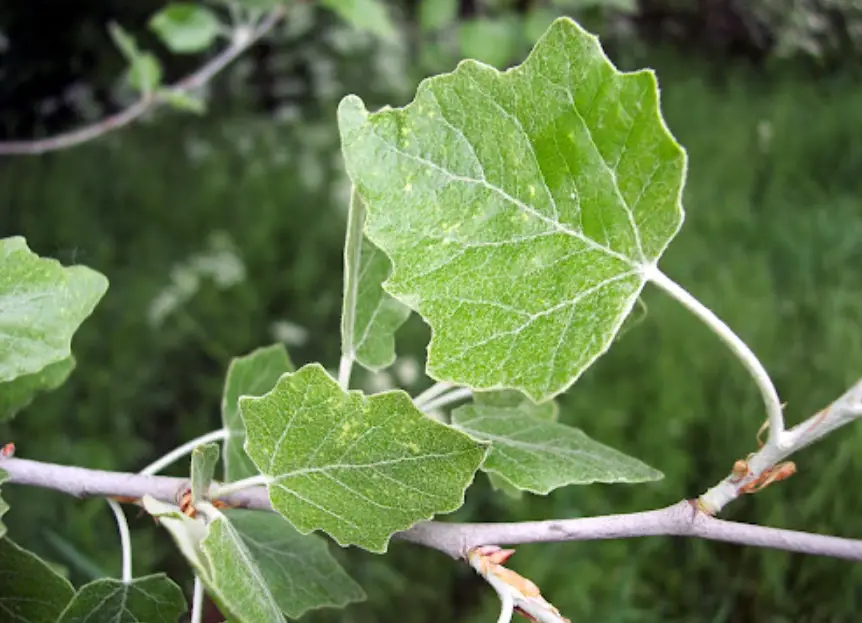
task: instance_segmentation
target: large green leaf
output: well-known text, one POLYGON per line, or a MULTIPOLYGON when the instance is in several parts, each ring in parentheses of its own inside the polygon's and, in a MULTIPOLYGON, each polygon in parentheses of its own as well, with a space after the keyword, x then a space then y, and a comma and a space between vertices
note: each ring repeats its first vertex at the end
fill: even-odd
MULTIPOLYGON (((2 517, 9 511, 9 506, 1 496, 0 498, 0 539, 4 538, 7 531, 6 525, 2 523, 2 517)), ((10 479, 8 473, 0 468, 0 493, 2 493, 2 484, 10 479)))
POLYGON ((70 356, 47 366, 37 372, 18 377, 11 381, 0 383, 0 422, 10 418, 29 405, 38 393, 55 389, 62 385, 68 378, 76 365, 74 357, 70 356))
POLYGON ((404 391, 391 391, 367 397, 356 391, 344 392, 319 364, 309 364, 293 374, 282 376, 273 391, 261 398, 241 398, 240 407, 247 431, 246 450, 261 472, 273 479, 268 486, 272 506, 304 534, 322 529, 343 545, 354 544, 375 552, 384 552, 392 534, 439 513, 452 512, 461 506, 465 490, 486 453, 486 448, 466 435, 424 416, 404 391))
POLYGON ((620 73, 609 63, 595 38, 567 18, 557 19, 522 66, 503 73, 475 61, 463 61, 453 73, 423 81, 409 106, 369 114, 356 96, 344 98, 338 112, 347 170, 367 205, 366 235, 393 261, 394 271, 384 288, 423 316, 433 330, 427 370, 433 378, 479 389, 517 388, 539 403, 565 390, 607 348, 638 297, 648 273, 680 227, 683 216, 680 200, 686 165, 685 152, 670 135, 660 116, 656 81, 653 72, 620 73))
POLYGON ((280 608, 291 618, 298 618, 308 610, 324 607, 343 607, 352 602, 364 600, 365 594, 359 585, 353 581, 331 555, 325 540, 315 535, 301 535, 278 514, 246 510, 228 510, 225 514, 256 564, 280 608))
POLYGON ((190 475, 191 487, 191 500, 192 506, 199 501, 206 500, 215 472, 219 457, 219 444, 211 443, 196 447, 192 453, 190 475))
POLYGON ((77 593, 58 619, 58 623, 175 623, 188 607, 181 588, 164 574, 160 573, 135 579, 129 583, 109 578, 98 579, 83 586, 77 593))
POLYGON ((22 237, 0 238, 0 383, 38 372, 47 366, 71 357, 71 338, 81 324, 90 314, 107 289, 108 281, 102 274, 83 266, 64 267, 57 261, 40 257, 31 251, 22 237))
POLYGON ((365 209, 362 200, 353 191, 351 199, 344 253, 344 303, 342 317, 342 352, 372 370, 379 370, 392 364, 396 357, 394 334, 409 316, 411 310, 383 290, 382 283, 389 277, 391 265, 386 255, 363 236, 365 209))
POLYGON ((481 469, 500 476, 518 489, 545 494, 558 487, 571 484, 642 482, 663 478, 661 473, 635 459, 593 440, 580 430, 567 426, 537 415, 532 406, 503 407, 473 404, 460 407, 452 413, 454 425, 472 436, 492 443, 491 449, 481 469))
POLYGON ((281 375, 295 369, 283 344, 277 344, 258 349, 243 357, 233 358, 228 370, 222 403, 222 424, 229 434, 224 443, 224 465, 226 481, 235 481, 258 474, 257 468, 242 448, 245 441, 245 428, 239 411, 238 400, 243 395, 260 396, 271 390, 281 375))
POLYGON ((43 623, 56 621, 62 611, 74 595, 74 589, 68 581, 53 570, 49 565, 36 555, 22 548, 7 538, 1 538, 0 543, 0 621, 19 623, 43 623))

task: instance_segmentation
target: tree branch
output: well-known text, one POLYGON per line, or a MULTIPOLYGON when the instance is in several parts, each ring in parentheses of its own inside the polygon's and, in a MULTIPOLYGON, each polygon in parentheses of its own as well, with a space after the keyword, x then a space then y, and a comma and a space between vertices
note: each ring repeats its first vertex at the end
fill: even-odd
MULTIPOLYGON (((94 124, 49 138, 30 141, 18 141, 0 142, 0 155, 35 155, 68 148, 90 141, 129 124, 139 118, 151 109, 163 104, 165 100, 156 94, 147 95, 129 107, 94 124)), ((171 91, 185 93, 202 87, 246 50, 273 29, 284 14, 284 8, 276 8, 267 14, 256 28, 248 30, 237 30, 229 46, 196 71, 170 86, 165 88, 171 91)))
MULTIPOLYGON (((454 558, 463 558, 472 548, 487 544, 508 545, 531 543, 592 540, 668 535, 700 538, 782 550, 862 561, 862 541, 719 520, 697 510, 693 502, 683 501, 660 510, 586 518, 510 523, 448 523, 433 521, 421 523, 395 536, 401 539, 438 550, 454 558)), ((147 494, 164 502, 175 503, 189 484, 188 479, 101 471, 16 458, 0 459, 0 468, 8 472, 10 479, 6 484, 30 485, 57 490, 78 497, 118 497, 138 499, 147 494)), ((232 505, 256 510, 272 510, 265 487, 254 487, 225 496, 222 500, 232 505)))

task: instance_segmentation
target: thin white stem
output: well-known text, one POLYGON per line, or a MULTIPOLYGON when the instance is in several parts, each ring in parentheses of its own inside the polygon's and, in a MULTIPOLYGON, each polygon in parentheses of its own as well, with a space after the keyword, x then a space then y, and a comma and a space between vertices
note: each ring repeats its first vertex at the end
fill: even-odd
POLYGON ((785 429, 781 402, 772 380, 760 361, 743 340, 709 309, 683 288, 661 272, 656 266, 645 273, 647 278, 665 291, 691 311, 725 342, 749 372, 760 390, 764 402, 769 424, 769 443, 780 448, 783 442, 782 438, 785 429))
POLYGON ((441 394, 453 388, 453 384, 446 382, 438 382, 436 383, 419 394, 413 399, 415 404, 418 408, 422 408, 424 404, 440 395, 441 394))
POLYGON ((742 477, 737 474, 732 473, 701 496, 699 500, 704 510, 711 514, 716 514, 730 502, 743 494, 745 486, 758 480, 762 475, 775 467, 778 463, 797 451, 809 445, 837 428, 862 417, 862 379, 843 395, 824 409, 786 432, 783 437, 784 443, 781 447, 769 442, 746 460, 748 473, 742 477))
POLYGON ((360 277, 361 256, 362 252, 366 209, 364 203, 360 197, 356 188, 352 186, 351 190, 343 256, 343 300, 341 330, 342 346, 342 355, 339 367, 338 380, 341 387, 347 391, 355 356, 356 310, 360 277))
POLYGON ((196 575, 194 580, 193 599, 190 623, 202 623, 203 619, 204 599, 205 594, 204 585, 200 578, 196 575))
POLYGON ((230 483, 218 484, 213 484, 211 488, 210 495, 210 499, 218 499, 238 492, 247 489, 259 486, 265 486, 271 482, 271 477, 264 475, 257 475, 230 483))
POLYGON ((498 623, 511 623, 514 612, 514 597, 508 589, 507 585, 499 580, 495 576, 484 576, 487 582, 492 586, 499 596, 501 603, 501 610, 498 619, 498 623))
POLYGON ((472 390, 469 388, 458 388, 443 394, 434 399, 428 401, 422 406, 421 410, 426 413, 472 397, 472 390))
POLYGON ((353 363, 354 361, 352 356, 343 355, 340 360, 338 374, 338 382, 341 388, 347 391, 349 387, 353 363))
POLYGON ((153 475, 158 473, 176 461, 188 455, 198 446, 213 442, 221 441, 225 439, 229 436, 230 432, 225 429, 219 429, 205 434, 185 443, 166 454, 141 470, 140 474, 153 475))
POLYGON ((119 503, 111 499, 106 499, 109 505, 114 514, 116 521, 120 538, 122 553, 122 581, 127 584, 132 583, 132 554, 130 534, 128 523, 123 510, 119 503))

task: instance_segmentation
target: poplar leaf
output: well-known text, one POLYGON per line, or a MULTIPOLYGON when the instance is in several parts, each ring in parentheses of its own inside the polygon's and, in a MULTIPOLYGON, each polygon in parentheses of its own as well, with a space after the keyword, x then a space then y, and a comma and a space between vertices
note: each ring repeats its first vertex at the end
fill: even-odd
POLYGON ((177 53, 192 53, 204 51, 212 45, 218 36, 222 27, 221 23, 215 13, 207 7, 185 2, 171 3, 163 8, 150 19, 149 26, 160 38, 171 51, 177 53))
POLYGON ((348 173, 367 205, 366 235, 393 261, 393 272, 383 288, 423 316, 432 329, 427 368, 432 378, 478 389, 515 388, 539 403, 564 391, 609 347, 641 291, 648 274, 682 224, 681 192, 686 168, 686 156, 660 118, 657 83, 651 70, 621 74, 607 59, 597 41, 567 17, 555 21, 523 64, 504 73, 475 61, 463 61, 454 72, 423 81, 410 105, 369 114, 359 98, 349 95, 339 106, 339 122, 348 173))
POLYGON ((298 618, 309 610, 324 607, 345 607, 350 603, 365 600, 365 594, 359 585, 351 579, 330 553, 326 541, 317 535, 302 535, 278 514, 239 509, 226 511, 225 515, 241 539, 260 571, 280 608, 291 618, 298 618))
POLYGON ((284 344, 277 344, 258 349, 245 356, 233 359, 228 369, 222 403, 222 423, 229 434, 224 443, 224 460, 225 480, 231 482, 258 474, 258 470, 243 448, 245 440, 245 427, 240 414, 238 402, 241 395, 260 396, 271 390, 280 376, 295 369, 284 344))
POLYGON ((42 258, 32 252, 22 237, 0 238, 0 383, 39 372, 47 366, 71 357, 71 340, 74 333, 90 314, 107 289, 108 281, 102 274, 83 266, 64 267, 55 260, 42 258))
POLYGON ((35 554, 20 547, 8 538, 1 538, 0 543, 0 620, 21 623, 44 623, 48 621, 56 621, 62 611, 74 595, 74 589, 67 579, 58 574, 43 560, 35 554))
POLYGON ((491 443, 491 450, 480 469, 498 475, 517 488, 540 494, 546 494, 561 486, 573 484, 608 483, 637 483, 661 479, 664 475, 640 461, 593 440, 580 430, 537 416, 529 406, 504 407, 473 404, 460 407, 453 412, 452 421, 455 426, 474 437, 491 443))
POLYGON ((83 586, 77 593, 58 619, 59 623, 175 623, 188 608, 181 588, 163 573, 133 579, 129 584, 117 579, 107 578, 98 579, 83 586))
POLYGON ((485 455, 486 447, 464 434, 423 415, 404 391, 391 391, 366 397, 358 391, 344 392, 319 364, 309 364, 295 373, 282 376, 272 391, 261 398, 241 398, 240 407, 247 432, 246 450, 261 472, 272 479, 268 486, 271 505, 303 534, 316 530, 326 531, 341 545, 353 544, 375 552, 385 553, 390 536, 436 514, 454 511, 462 505, 464 493, 485 455))
POLYGON ((191 501, 193 506, 199 501, 206 500, 215 472, 219 457, 219 446, 215 443, 211 443, 205 445, 199 446, 193 450, 192 454, 190 476, 191 474, 191 501))

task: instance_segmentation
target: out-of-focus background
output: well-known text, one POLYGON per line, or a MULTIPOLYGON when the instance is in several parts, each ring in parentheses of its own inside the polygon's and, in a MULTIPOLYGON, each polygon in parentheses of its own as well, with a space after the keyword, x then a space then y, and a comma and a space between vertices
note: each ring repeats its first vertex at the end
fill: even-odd
MULTIPOLYGON (((214 80, 206 116, 159 111, 130 128, 65 152, 0 160, 0 236, 23 234, 38 253, 94 267, 111 278, 111 290, 73 342, 79 366, 68 383, 0 428, 0 440, 15 439, 21 456, 107 469, 134 470, 187 439, 219 426, 220 387, 230 358, 281 339, 297 363, 320 361, 332 368, 338 359, 342 245, 347 186, 341 165, 334 111, 340 97, 355 91, 373 105, 406 103, 421 78, 450 69, 463 57, 479 58, 500 68, 519 62, 554 16, 572 15, 597 34, 620 68, 655 67, 669 126, 690 154, 686 225, 661 262, 665 271, 711 307, 746 339, 773 374, 792 423, 820 409, 862 374, 862 4, 857 0, 393 0, 387 4, 397 31, 388 42, 355 29, 310 1, 292 9, 285 25, 214 80)), ((763 415, 756 388, 717 339, 669 298, 648 288, 644 300, 649 313, 562 398, 562 419, 660 469, 667 477, 654 485, 569 487, 545 497, 505 498, 479 477, 458 520, 520 520, 642 510, 695 496, 725 475, 734 461, 753 449, 763 415)), ((572 621, 644 622, 852 622, 862 617, 862 565, 687 539, 652 538, 641 540, 523 546, 513 561, 572 621)), ((205 61, 205 56, 173 56, 160 47, 145 23, 165 2, 104 0, 5 2, 0 8, 0 139, 46 136, 93 121, 132 101, 122 79, 123 61, 107 34, 108 21, 117 21, 162 58, 167 79, 179 78, 205 61)), ((386 557, 332 547, 371 597, 365 604, 307 615, 307 622, 482 622, 495 620, 498 603, 492 591, 463 566, 417 547, 395 543, 386 557)), ((798 475, 728 507, 727 518, 862 539, 862 425, 857 424, 798 454, 798 475)), ((75 501, 50 492, 5 488, 12 510, 4 519, 15 539, 63 567, 76 582, 119 573, 119 550, 110 513, 101 501, 75 501)), ((134 521, 135 573, 164 570, 187 587, 191 578, 164 533, 143 517, 134 521)), ((377 388, 398 382, 415 392, 429 382, 421 373, 427 330, 415 316, 399 334, 400 359, 387 376, 359 380, 377 388)))

